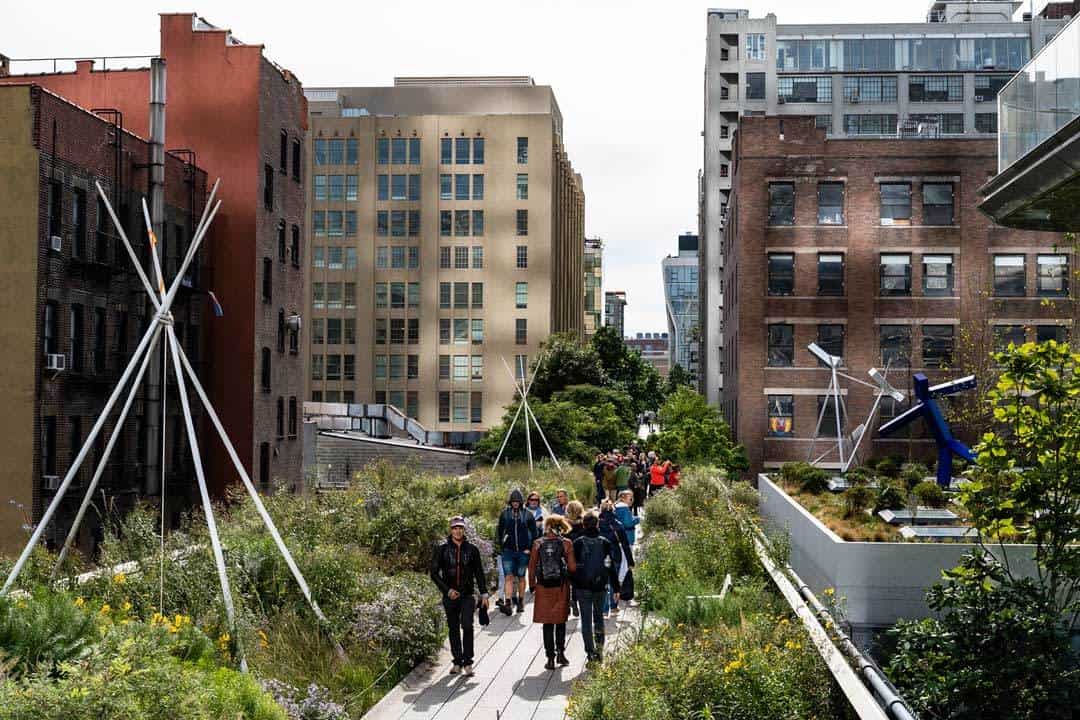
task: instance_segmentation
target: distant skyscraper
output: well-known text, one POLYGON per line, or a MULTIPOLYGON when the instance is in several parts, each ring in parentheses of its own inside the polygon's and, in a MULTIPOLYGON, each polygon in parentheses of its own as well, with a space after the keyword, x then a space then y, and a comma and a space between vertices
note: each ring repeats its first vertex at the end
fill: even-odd
POLYGON ((586 339, 590 338, 601 325, 603 309, 602 302, 602 261, 603 241, 599 238, 585 238, 584 243, 584 258, 583 262, 584 272, 584 333, 586 339))
POLYGON ((627 304, 626 295, 625 291, 609 291, 605 293, 605 318, 604 322, 605 326, 611 326, 615 328, 620 338, 624 337, 625 321, 625 308, 627 304))
POLYGON ((686 233, 678 237, 678 255, 665 257, 662 261, 666 310, 670 337, 669 350, 672 365, 678 364, 690 373, 696 381, 698 370, 699 314, 698 249, 698 235, 686 233))

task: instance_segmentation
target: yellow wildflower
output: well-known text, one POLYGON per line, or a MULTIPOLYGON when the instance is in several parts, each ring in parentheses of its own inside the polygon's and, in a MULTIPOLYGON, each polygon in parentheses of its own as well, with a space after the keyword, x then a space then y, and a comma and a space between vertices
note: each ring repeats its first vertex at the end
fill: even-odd
POLYGON ((111 611, 111 607, 108 603, 104 603, 101 607, 99 612, 102 614, 106 614, 110 612, 111 611))
POLYGON ((260 647, 264 648, 264 649, 269 647, 268 637, 264 631, 260 629, 257 632, 259 639, 260 647))
POLYGON ((744 661, 736 659, 728 663, 724 666, 723 671, 726 674, 736 671, 744 666, 744 661))
POLYGON ((126 612, 131 610, 132 606, 132 605, 129 601, 125 601, 122 606, 122 610, 126 612))
POLYGON ((829 597, 831 597, 835 595, 835 590, 833 587, 829 587, 824 590, 824 594, 829 597))
POLYGON ((126 575, 122 572, 118 572, 113 577, 113 581, 115 584, 122 585, 126 582, 126 575))
POLYGON ((788 640, 785 644, 785 647, 790 650, 798 650, 802 649, 802 644, 792 640, 788 640))
POLYGON ((82 608, 85 604, 85 600, 81 597, 77 597, 74 601, 74 606, 82 608))

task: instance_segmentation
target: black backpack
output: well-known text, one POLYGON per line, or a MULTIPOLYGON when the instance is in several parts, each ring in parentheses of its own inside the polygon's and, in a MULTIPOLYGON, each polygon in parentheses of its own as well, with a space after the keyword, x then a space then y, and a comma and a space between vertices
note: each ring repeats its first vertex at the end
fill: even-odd
POLYGON ((566 577, 566 564, 562 538, 545 538, 540 544, 537 568, 538 581, 541 586, 552 588, 561 586, 566 577))
POLYGON ((584 536, 579 538, 580 552, 576 551, 577 559, 577 576, 582 588, 601 592, 605 587, 608 581, 607 552, 605 552, 607 542, 604 538, 599 536, 594 537, 584 536))

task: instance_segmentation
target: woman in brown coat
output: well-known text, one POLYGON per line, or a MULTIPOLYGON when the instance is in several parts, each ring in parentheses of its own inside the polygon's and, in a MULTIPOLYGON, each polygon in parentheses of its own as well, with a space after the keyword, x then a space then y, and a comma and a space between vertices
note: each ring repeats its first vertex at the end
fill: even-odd
POLYGON ((572 543, 562 535, 570 530, 570 525, 561 515, 550 515, 545 519, 543 536, 534 542, 530 555, 528 572, 531 586, 535 588, 533 622, 542 624, 545 650, 547 658, 546 669, 554 671, 556 660, 562 667, 570 664, 565 654, 566 624, 570 611, 570 577, 577 569, 572 543))

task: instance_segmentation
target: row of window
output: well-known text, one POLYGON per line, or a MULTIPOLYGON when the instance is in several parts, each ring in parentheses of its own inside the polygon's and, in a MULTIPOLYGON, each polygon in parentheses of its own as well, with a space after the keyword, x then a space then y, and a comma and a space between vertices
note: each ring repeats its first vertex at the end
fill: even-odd
MULTIPOLYGON (((375 163, 381 165, 421 165, 421 138, 376 138, 375 163)), ((458 164, 481 165, 485 163, 485 139, 481 137, 470 138, 464 137, 453 138, 443 137, 440 141, 440 163, 445 165, 458 164)), ((313 144, 316 166, 331 165, 353 165, 359 163, 359 142, 357 138, 315 138, 313 144)), ((516 141, 516 159, 518 164, 528 164, 528 137, 518 137, 516 141)))
POLYGON ((471 246, 471 254, 469 246, 460 246, 452 247, 442 245, 439 249, 439 269, 471 269, 484 269, 484 246, 471 246))
POLYGON ((482 381, 484 374, 484 357, 480 355, 445 355, 439 355, 438 362, 438 376, 440 380, 467 381, 482 381))
MULTIPOLYGON (((312 268, 338 270, 356 270, 358 266, 357 248, 353 247, 327 246, 312 246, 312 268)), ((402 262, 404 262, 405 247, 395 247, 402 252, 402 262)))
POLYGON ((375 266, 379 269, 418 269, 420 264, 420 246, 377 246, 375 254, 375 266))
MULTIPOLYGON (((776 55, 777 69, 781 71, 872 71, 895 70, 940 71, 995 69, 1019 70, 1030 59, 1030 43, 1028 37, 990 37, 984 38, 922 37, 918 38, 778 40, 776 55)), ((749 33, 746 39, 748 58, 752 47, 760 60, 765 58, 764 37, 749 33)))
MULTIPOLYGON (((921 184, 922 202, 922 224, 929 226, 950 226, 954 224, 954 188, 952 183, 929 182, 921 184)), ((910 225, 912 217, 912 188, 910 183, 879 183, 880 225, 910 225)), ((816 187, 817 199, 817 223, 823 225, 842 225, 845 221, 844 208, 845 190, 843 182, 819 182, 816 187)), ((771 226, 795 225, 795 182, 769 182, 768 187, 769 202, 767 223, 771 226)))
POLYGON ((484 324, 483 319, 453 318, 439 318, 439 345, 446 345, 452 344, 459 345, 473 344, 478 345, 484 343, 484 324))
MULTIPOLYGON (((459 308, 466 308, 470 306, 470 282, 439 282, 439 305, 440 309, 459 308)), ((483 308, 484 283, 474 281, 471 285, 471 308, 476 309, 483 308)))
POLYGON ((378 174, 376 178, 376 200, 381 201, 421 201, 421 176, 417 174, 378 174))
POLYGON ((301 178, 301 169, 302 159, 301 142, 299 138, 293 138, 290 143, 288 132, 283 128, 280 133, 279 170, 282 175, 288 175, 288 161, 290 157, 290 147, 291 145, 292 177, 295 181, 299 182, 301 178))
MULTIPOLYGON (((420 282, 375 282, 374 287, 375 309, 404 309, 407 304, 407 308, 418 308, 420 304, 420 282)), ((333 310, 328 303, 327 308, 333 310)))
MULTIPOLYGON (((421 234, 421 212, 417 210, 378 210, 376 214, 375 235, 382 237, 415 237, 421 234)), ((480 237, 485 235, 485 215, 483 210, 441 210, 440 215, 440 237, 480 237)), ((357 235, 357 212, 353 210, 339 211, 312 211, 313 234, 317 237, 353 237, 357 235)), ((528 210, 519 208, 516 212, 515 235, 528 236, 528 210)))
MULTIPOLYGON (((316 281, 311 283, 312 293, 312 309, 340 309, 345 308, 352 309, 356 308, 356 282, 320 282, 316 281)), ((417 307, 419 304, 419 283, 412 283, 416 285, 417 307)))
MULTIPOLYGON (((298 427, 298 405, 296 396, 290 396, 288 399, 288 422, 287 429, 289 438, 296 438, 298 427)), ((286 428, 285 409, 286 401, 284 397, 278 396, 276 403, 276 437, 280 439, 284 438, 286 434, 286 428)))
MULTIPOLYGON (((798 75, 794 76, 781 76, 777 78, 777 94, 780 101, 794 103, 831 103, 833 99, 833 76, 798 75)), ((908 99, 912 102, 960 102, 964 101, 963 88, 963 75, 913 75, 908 78, 908 99)), ((845 103, 891 103, 898 101, 898 76, 843 76, 843 99, 845 103)), ((992 102, 996 100, 997 93, 1009 80, 1011 76, 981 75, 975 78, 974 98, 976 102, 992 102)), ((756 94, 762 86, 762 81, 751 84, 748 80, 748 93, 752 86, 756 94)))
MULTIPOLYGON (((329 344, 334 345, 356 345, 356 318, 313 318, 311 322, 310 338, 313 345, 329 344)), ((410 324, 417 323, 417 337, 418 335, 418 320, 409 320, 410 324)), ((404 336, 404 326, 402 326, 402 333, 404 336)))
MULTIPOLYGON (((326 354, 311 354, 311 379, 335 381, 346 380, 350 381, 355 380, 355 354, 326 354)), ((401 358, 405 356, 395 356, 401 358)), ((409 356, 414 358, 418 356, 409 356)))

